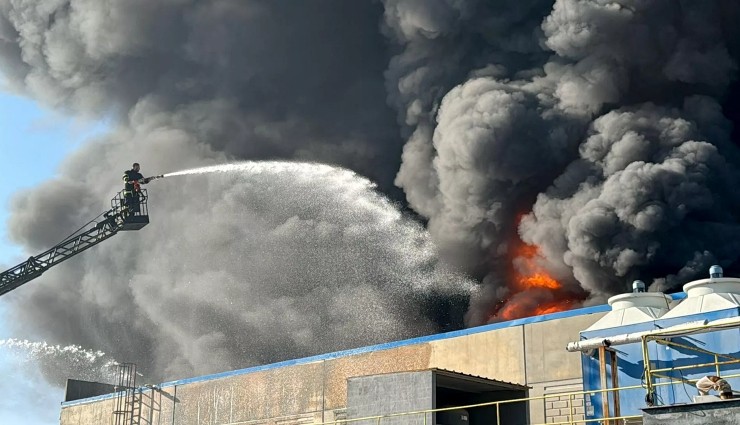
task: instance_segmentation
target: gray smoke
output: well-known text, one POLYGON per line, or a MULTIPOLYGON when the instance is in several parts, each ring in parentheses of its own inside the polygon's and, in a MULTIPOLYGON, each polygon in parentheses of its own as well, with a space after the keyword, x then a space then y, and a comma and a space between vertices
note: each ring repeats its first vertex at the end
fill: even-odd
POLYGON ((529 0, 239 1, 0 0, 0 66, 8 88, 66 112, 110 119, 112 133, 89 143, 63 164, 59 178, 16 197, 10 226, 14 239, 34 252, 47 247, 103 209, 107 198, 119 188, 119 173, 135 160, 150 174, 240 160, 286 159, 337 164, 377 182, 380 190, 398 199, 393 183, 404 191, 406 202, 427 224, 426 230, 400 214, 360 176, 341 186, 328 177, 307 178, 300 172, 180 177, 152 185, 152 225, 133 235, 120 235, 12 294, 19 332, 38 334, 52 342, 88 346, 149 367, 153 376, 177 377, 431 332, 460 323, 463 314, 456 306, 470 297, 466 320, 470 326, 492 320, 503 302, 524 303, 520 315, 546 302, 597 302, 624 289, 631 278, 655 279, 653 289, 672 290, 714 262, 729 266, 737 260, 738 152, 725 106, 738 72, 740 6, 733 0, 529 0), (511 283, 513 271, 523 272, 515 249, 522 242, 539 246, 538 264, 563 284, 563 290, 522 290, 511 283), (448 271, 447 262, 481 282, 472 292, 468 281, 448 271))

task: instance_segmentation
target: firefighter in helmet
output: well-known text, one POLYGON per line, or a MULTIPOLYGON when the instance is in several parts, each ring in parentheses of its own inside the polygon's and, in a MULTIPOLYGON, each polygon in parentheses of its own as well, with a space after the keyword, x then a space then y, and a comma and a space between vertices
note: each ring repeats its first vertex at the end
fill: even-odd
POLYGON ((134 214, 140 212, 140 204, 141 190, 140 185, 147 184, 150 180, 150 178, 144 178, 140 171, 140 163, 133 163, 132 169, 125 171, 122 179, 123 179, 125 185, 124 190, 124 209, 127 214, 134 214))

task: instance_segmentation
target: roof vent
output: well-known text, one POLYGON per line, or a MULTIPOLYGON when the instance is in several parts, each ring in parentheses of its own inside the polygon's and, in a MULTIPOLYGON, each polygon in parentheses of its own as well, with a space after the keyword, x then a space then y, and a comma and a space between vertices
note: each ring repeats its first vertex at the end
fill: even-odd
POLYGON ((641 293, 646 292, 646 286, 644 282, 640 280, 635 280, 632 285, 633 293, 641 293))
POLYGON ((714 265, 709 268, 710 278, 719 278, 723 277, 723 268, 718 265, 714 265))

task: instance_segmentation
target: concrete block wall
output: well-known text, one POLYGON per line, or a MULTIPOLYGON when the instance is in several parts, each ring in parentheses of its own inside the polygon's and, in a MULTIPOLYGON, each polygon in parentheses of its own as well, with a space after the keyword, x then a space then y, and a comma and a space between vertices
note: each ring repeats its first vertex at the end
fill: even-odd
POLYGON ((582 396, 561 396, 545 399, 545 422, 549 423, 556 422, 562 422, 570 420, 581 420, 585 419, 585 414, 584 397, 582 396))
MULTIPOLYGON (((348 400, 347 407, 347 414, 350 419, 384 415, 388 414, 428 410, 434 408, 434 391, 435 387, 433 371, 425 371, 398 373, 350 378, 347 387, 348 400)), ((425 423, 424 414, 383 419, 382 425, 433 424, 433 415, 428 413, 425 423)), ((373 420, 356 422, 357 425, 373 425, 377 423, 373 420)))

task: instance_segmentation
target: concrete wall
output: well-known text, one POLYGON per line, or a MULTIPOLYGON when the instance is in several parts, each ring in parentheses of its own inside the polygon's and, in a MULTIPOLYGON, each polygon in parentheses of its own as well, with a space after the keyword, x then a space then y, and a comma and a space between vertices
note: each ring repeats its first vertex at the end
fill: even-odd
MULTIPOLYGON (((583 384, 581 361, 581 353, 568 353, 565 349, 568 342, 578 340, 580 331, 587 328, 601 318, 605 313, 593 314, 524 325, 526 364, 526 384, 532 387, 530 397, 569 392, 583 391, 583 384)), ((530 423, 539 423, 552 422, 556 418, 560 419, 571 412, 571 402, 576 418, 583 419, 586 407, 583 396, 571 400, 556 398, 530 401, 530 423)))
MULTIPOLYGON (((436 339, 380 350, 246 373, 238 373, 221 378, 167 386, 157 391, 144 390, 141 397, 143 425, 226 424, 248 421, 269 425, 314 423, 344 418, 346 411, 349 378, 390 373, 419 371, 436 368, 497 380, 533 386, 529 396, 545 394, 564 384, 568 390, 580 390, 581 378, 580 354, 565 352, 567 342, 578 339, 578 333, 598 320, 604 313, 598 313, 501 328, 449 338, 436 339)), ((63 406, 60 425, 110 425, 113 407, 111 399, 63 406)), ((535 423, 546 422, 546 412, 553 409, 543 401, 530 403, 530 422, 535 423)))
POLYGON ((568 342, 579 340, 579 332, 594 323, 603 316, 603 313, 589 315, 579 316, 525 325, 526 365, 526 382, 530 384, 572 379, 581 376, 581 354, 567 352, 565 348, 568 342))
POLYGON ((430 342, 431 350, 431 355, 428 367, 448 370, 493 379, 523 384, 526 380, 523 331, 523 325, 486 332, 430 342))
MULTIPOLYGON (((433 409, 434 405, 434 375, 431 370, 425 371, 388 374, 349 378, 347 390, 348 397, 347 414, 348 418, 358 418, 433 409)), ((384 419, 381 425, 417 424, 415 425, 433 424, 433 414, 427 414, 426 423, 423 415, 413 415, 384 419)), ((354 422, 359 425, 373 425, 378 423, 374 420, 354 422)))
POLYGON ((114 404, 112 399, 108 399, 101 401, 82 405, 75 408, 62 408, 60 419, 60 424, 65 425, 102 424, 111 424, 112 413, 114 409, 114 404))
POLYGON ((347 379, 352 377, 373 375, 396 372, 424 370, 430 368, 432 348, 429 344, 417 344, 380 351, 376 351, 328 360, 326 362, 326 399, 325 403, 326 409, 335 409, 347 407, 347 379))
MULTIPOLYGON (((153 417, 151 425, 212 424, 224 424, 265 419, 264 423, 275 424, 331 421, 344 416, 344 410, 347 404, 347 381, 349 377, 424 369, 428 367, 430 348, 427 344, 419 344, 308 363, 276 368, 217 379, 163 387, 152 396, 142 397, 142 405, 153 405, 153 408, 142 407, 142 417, 153 417)), ((62 407, 61 425, 110 425, 113 408, 112 399, 62 407)))

